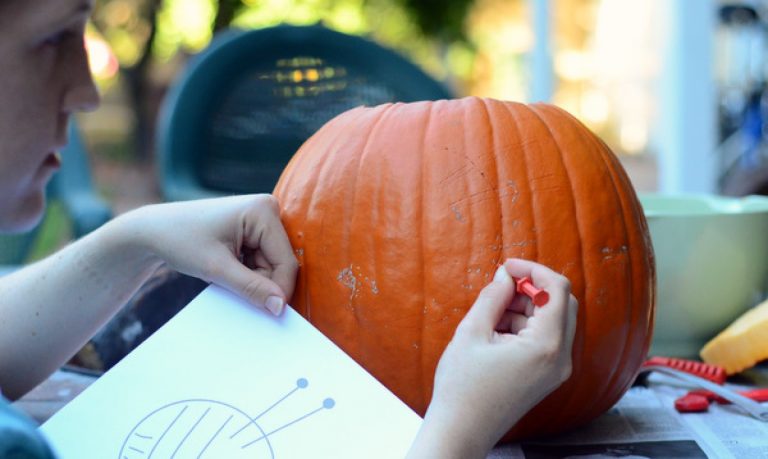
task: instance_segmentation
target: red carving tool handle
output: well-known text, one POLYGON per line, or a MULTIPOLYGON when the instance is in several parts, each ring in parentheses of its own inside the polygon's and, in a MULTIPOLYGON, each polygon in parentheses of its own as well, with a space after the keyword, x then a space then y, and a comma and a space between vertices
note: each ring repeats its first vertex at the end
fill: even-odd
POLYGON ((720 385, 724 384, 727 375, 724 369, 718 366, 701 362, 678 358, 655 356, 644 362, 644 366, 650 366, 657 365, 664 366, 686 372, 706 379, 720 385))
MULTIPOLYGON (((760 388, 758 389, 739 390, 737 393, 757 402, 764 402, 768 401, 768 388, 760 388)), ((696 389, 688 392, 688 395, 697 395, 705 397, 710 401, 714 401, 720 404, 730 404, 731 402, 709 390, 703 389, 696 389)))
POLYGON ((521 278, 513 278, 516 284, 516 290, 518 293, 522 293, 530 297, 534 306, 542 306, 549 302, 549 294, 545 290, 536 288, 529 277, 523 277, 521 278))

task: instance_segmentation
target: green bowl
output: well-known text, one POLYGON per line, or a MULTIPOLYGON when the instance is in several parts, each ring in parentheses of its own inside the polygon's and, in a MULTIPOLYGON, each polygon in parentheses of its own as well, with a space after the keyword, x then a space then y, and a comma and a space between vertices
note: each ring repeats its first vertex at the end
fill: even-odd
POLYGON ((657 277, 657 304, 655 325, 650 354, 655 355, 695 358, 704 344, 725 328, 741 314, 764 298, 768 285, 768 197, 755 196, 736 198, 708 195, 681 195, 639 194, 649 226, 656 259, 657 277))

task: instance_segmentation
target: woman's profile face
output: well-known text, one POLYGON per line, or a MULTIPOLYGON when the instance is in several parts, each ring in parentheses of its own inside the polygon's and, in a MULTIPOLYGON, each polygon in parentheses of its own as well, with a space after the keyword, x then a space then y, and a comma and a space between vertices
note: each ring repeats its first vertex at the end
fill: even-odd
POLYGON ((70 115, 77 111, 94 109, 98 105, 99 97, 89 71, 83 37, 85 25, 93 5, 93 0, 1 0, 0 5, 0 232, 27 230, 39 221, 45 206, 45 186, 60 164, 56 152, 66 144, 66 128, 70 115))

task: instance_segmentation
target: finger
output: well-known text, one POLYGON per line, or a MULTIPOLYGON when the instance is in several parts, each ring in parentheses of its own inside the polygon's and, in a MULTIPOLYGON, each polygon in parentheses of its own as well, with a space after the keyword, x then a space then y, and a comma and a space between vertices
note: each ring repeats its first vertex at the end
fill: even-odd
POLYGON ((529 321, 529 328, 542 336, 547 336, 558 340, 561 344, 568 340, 568 336, 575 330, 575 310, 574 305, 571 301, 570 287, 564 283, 561 288, 552 287, 550 291, 550 301, 543 307, 534 309, 531 319, 537 319, 534 321, 529 321))
POLYGON ((266 278, 272 279, 272 272, 270 269, 260 268, 255 268, 257 269, 253 269, 253 272, 260 276, 262 276, 266 278))
POLYGON ((558 282, 562 276, 546 266, 532 261, 512 258, 505 261, 504 265, 510 275, 516 278, 529 277, 537 288, 546 290, 549 285, 554 282, 558 282))
POLYGON ((514 283, 504 267, 500 266, 497 271, 492 282, 483 289, 473 305, 467 313, 459 326, 460 330, 464 330, 472 334, 480 336, 490 336, 495 329, 508 305, 509 305, 514 296, 514 283))
POLYGON ((496 327, 495 331, 504 334, 516 334, 526 326, 528 318, 524 315, 506 310, 496 327))
POLYGON ((271 279, 280 285, 282 290, 285 292, 286 290, 292 293, 292 288, 291 283, 279 277, 281 274, 279 273, 276 279, 274 269, 270 262, 259 248, 251 248, 246 246, 242 249, 243 255, 243 261, 244 265, 256 273, 267 278, 271 279))
POLYGON ((256 254, 259 252, 255 249, 250 248, 246 246, 242 248, 242 254, 241 259, 244 265, 251 269, 255 269, 257 267, 256 254))
POLYGON ((262 276, 272 279, 273 271, 271 266, 264 256, 260 251, 254 251, 251 258, 252 263, 249 267, 256 273, 262 276))
POLYGON ((530 317, 533 315, 535 307, 533 303, 530 301, 528 301, 525 306, 525 309, 524 314, 526 317, 530 317))
POLYGON ((519 334, 522 330, 526 328, 528 324, 528 318, 524 315, 520 314, 516 314, 512 319, 510 323, 509 332, 511 334, 519 334))
POLYGON ((549 291, 550 288, 557 290, 561 293, 566 290, 570 294, 570 282, 567 278, 544 265, 527 260, 519 259, 509 259, 504 262, 505 267, 511 276, 516 277, 530 277, 536 287, 549 291))
POLYGON ((565 337, 565 341, 566 349, 569 356, 571 353, 572 346, 575 336, 578 313, 578 302, 572 294, 569 297, 567 315, 567 321, 565 337))
POLYGON ((530 315, 530 313, 526 314, 526 312, 532 304, 530 298, 525 295, 515 295, 511 302, 507 307, 507 310, 520 314, 530 315))
POLYGON ((253 248, 258 248, 262 257, 272 269, 271 279, 281 287, 288 299, 293 293, 298 267, 298 263, 295 257, 286 232, 279 218, 277 202, 272 196, 261 196, 258 205, 254 205, 251 212, 246 215, 244 237, 243 244, 253 248))
POLYGON ((531 261, 516 259, 511 259, 506 261, 504 265, 512 276, 530 276, 536 286, 547 291, 550 296, 549 302, 540 308, 533 308, 532 315, 536 320, 528 323, 529 327, 544 336, 549 336, 559 340, 565 340, 570 326, 569 312, 570 292, 570 282, 563 276, 545 266, 531 261))
POLYGON ((508 333, 510 326, 512 320, 514 315, 519 315, 518 313, 510 311, 508 308, 506 311, 504 311, 500 319, 495 328, 495 331, 502 333, 508 333))
POLYGON ((274 315, 280 315, 285 305, 287 297, 281 287, 271 279, 251 270, 233 257, 222 264, 220 268, 209 280, 235 293, 258 307, 266 309, 274 315))
POLYGON ((260 250, 256 250, 252 255, 252 266, 249 266, 253 269, 262 270, 266 272, 272 272, 272 267, 271 265, 264 255, 260 250))

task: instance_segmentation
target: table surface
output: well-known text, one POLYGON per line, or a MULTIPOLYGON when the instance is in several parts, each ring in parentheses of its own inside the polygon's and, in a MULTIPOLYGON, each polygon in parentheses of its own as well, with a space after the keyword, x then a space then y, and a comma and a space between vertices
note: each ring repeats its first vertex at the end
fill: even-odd
POLYGON ((83 391, 98 378, 98 373, 83 371, 75 368, 65 367, 51 375, 46 381, 12 404, 17 408, 26 413, 40 424, 44 422, 83 391))

